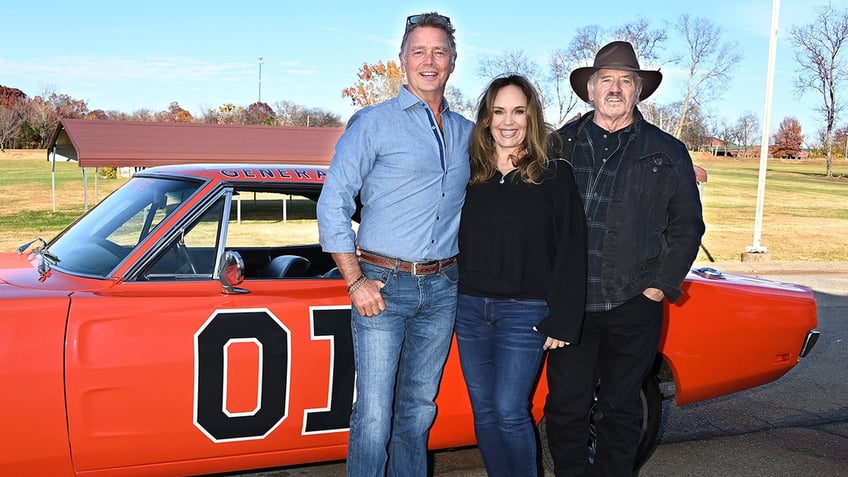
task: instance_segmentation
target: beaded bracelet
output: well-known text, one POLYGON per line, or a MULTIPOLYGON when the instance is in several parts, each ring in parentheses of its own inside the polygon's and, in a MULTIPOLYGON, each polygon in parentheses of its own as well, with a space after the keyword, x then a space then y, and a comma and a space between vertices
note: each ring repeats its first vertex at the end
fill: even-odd
POLYGON ((367 278, 363 273, 352 283, 347 287, 347 291, 350 296, 356 291, 366 282, 367 278))

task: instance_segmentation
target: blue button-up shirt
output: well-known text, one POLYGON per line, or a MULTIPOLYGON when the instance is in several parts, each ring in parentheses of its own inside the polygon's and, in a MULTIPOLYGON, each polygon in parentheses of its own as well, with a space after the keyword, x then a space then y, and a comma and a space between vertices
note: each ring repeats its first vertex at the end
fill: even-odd
POLYGON ((439 130, 434 114, 427 104, 403 87, 397 97, 375 106, 360 110, 350 120, 346 130, 338 142, 317 207, 320 243, 324 251, 330 253, 353 253, 356 243, 365 250, 408 261, 443 259, 457 255, 460 212, 470 174, 468 148, 473 123, 457 113, 450 112, 445 101, 441 114, 443 130, 439 130), (355 198, 358 193, 362 202, 361 221, 357 233, 353 231, 351 218, 356 209, 355 198))

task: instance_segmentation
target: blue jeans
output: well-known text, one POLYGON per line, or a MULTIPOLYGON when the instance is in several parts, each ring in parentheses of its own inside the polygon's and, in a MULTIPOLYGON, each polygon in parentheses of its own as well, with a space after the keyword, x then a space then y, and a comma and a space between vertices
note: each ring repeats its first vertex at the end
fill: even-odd
POLYGON ((476 437, 488 476, 537 476, 537 445, 534 424, 529 411, 530 396, 538 377, 544 352, 543 347, 546 337, 532 327, 548 315, 548 305, 542 300, 497 298, 484 298, 460 294, 458 304, 456 326, 456 334, 461 365, 472 404, 476 437))
POLYGON ((427 442, 436 411, 435 399, 451 341, 456 312, 458 267, 454 265, 437 274, 420 276, 363 263, 361 267, 367 277, 385 283, 381 291, 386 304, 386 310, 373 317, 364 317, 352 307, 352 328, 356 377, 356 395, 351 417, 346 475, 353 477, 390 475, 400 477, 427 476, 427 442))

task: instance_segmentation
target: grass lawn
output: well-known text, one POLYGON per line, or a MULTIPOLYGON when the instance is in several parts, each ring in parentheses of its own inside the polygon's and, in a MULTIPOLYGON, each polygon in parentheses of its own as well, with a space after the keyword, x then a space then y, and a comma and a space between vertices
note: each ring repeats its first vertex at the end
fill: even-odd
MULTIPOLYGON (((825 160, 769 160, 766 181, 762 234, 760 244, 767 247, 771 261, 848 261, 848 161, 840 158, 833 161, 834 179, 825 179, 825 160)), ((38 237, 48 240, 85 211, 85 191, 82 171, 76 162, 55 164, 55 208, 51 184, 54 177, 45 150, 24 151, 10 150, 0 153, 0 194, 5 205, 0 212, 0 251, 12 251, 23 243, 38 237)), ((715 261, 739 261, 740 256, 753 242, 759 159, 716 158, 706 154, 693 154, 694 162, 708 171, 708 180, 703 189, 704 214, 707 227, 703 245, 715 261)), ((126 181, 126 179, 94 180, 95 170, 89 169, 87 187, 88 207, 92 206, 126 181)), ((698 258, 699 262, 710 261, 703 249, 698 258)))
MULTIPOLYGON (((833 179, 825 179, 825 160, 791 160, 769 159, 766 175, 761 237, 760 244, 766 247, 772 261, 843 261, 848 259, 848 161, 839 158, 833 162, 833 179)), ((708 179, 703 189, 703 208, 707 230, 701 242, 716 261, 738 261, 747 247, 753 245, 759 169, 759 159, 719 158, 704 154, 695 154, 694 162, 708 171, 708 179)), ((697 261, 708 261, 708 257, 702 250, 697 261)))

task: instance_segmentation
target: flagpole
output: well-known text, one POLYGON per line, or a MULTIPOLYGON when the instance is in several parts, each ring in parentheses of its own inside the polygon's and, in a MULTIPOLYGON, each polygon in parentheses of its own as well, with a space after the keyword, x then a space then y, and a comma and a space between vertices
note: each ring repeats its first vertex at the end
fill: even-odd
POLYGON ((742 253, 742 260, 751 259, 763 259, 767 257, 767 247, 761 244, 763 221, 763 215, 766 175, 768 159, 769 133, 775 64, 777 38, 780 0, 773 0, 773 5, 771 22, 770 43, 763 118, 763 125, 760 152, 760 164, 759 168, 753 244, 746 248, 746 253, 742 253))

